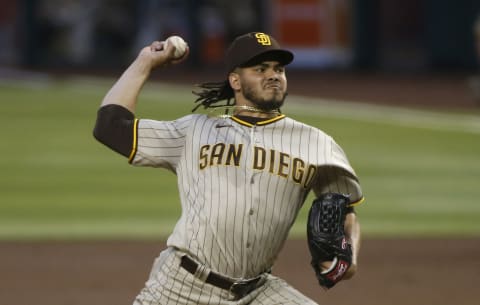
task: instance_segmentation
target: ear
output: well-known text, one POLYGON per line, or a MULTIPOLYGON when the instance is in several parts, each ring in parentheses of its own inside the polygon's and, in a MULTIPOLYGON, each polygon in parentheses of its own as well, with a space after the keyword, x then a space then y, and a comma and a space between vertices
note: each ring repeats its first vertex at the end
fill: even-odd
POLYGON ((235 72, 231 72, 229 75, 228 80, 230 85, 234 91, 236 91, 240 90, 241 86, 240 80, 240 76, 239 74, 235 72))

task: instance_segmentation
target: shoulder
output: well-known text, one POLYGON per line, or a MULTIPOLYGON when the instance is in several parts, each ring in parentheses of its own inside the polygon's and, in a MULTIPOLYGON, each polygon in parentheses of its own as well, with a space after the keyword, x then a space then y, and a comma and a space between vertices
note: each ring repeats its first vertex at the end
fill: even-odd
POLYGON ((206 115, 200 114, 190 114, 179 118, 174 121, 175 122, 187 124, 195 124, 195 123, 206 119, 207 117, 206 115))
POLYGON ((315 136, 319 138, 324 138, 329 140, 333 140, 331 136, 321 129, 317 127, 308 124, 294 119, 289 117, 285 117, 284 121, 286 126, 291 126, 291 127, 306 133, 308 133, 313 136, 315 136))

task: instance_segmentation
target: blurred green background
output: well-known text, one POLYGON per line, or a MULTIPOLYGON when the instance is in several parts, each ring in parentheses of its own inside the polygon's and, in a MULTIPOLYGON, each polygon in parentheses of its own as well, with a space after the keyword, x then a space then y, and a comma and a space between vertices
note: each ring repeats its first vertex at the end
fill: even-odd
MULTIPOLYGON (((114 79, 47 79, 40 82, 0 82, 0 96, 2 111, 0 178, 0 239, 138 239, 165 238, 172 229, 180 213, 175 176, 165 170, 131 167, 125 158, 113 152, 94 140, 92 134, 97 108, 114 79)), ((283 113, 322 129, 334 137, 344 149, 361 180, 367 201, 357 209, 365 236, 421 237, 428 236, 480 236, 480 184, 480 115, 476 113, 448 113, 326 101, 290 96, 283 113)), ((157 83, 147 85, 140 98, 137 116, 157 119, 173 119, 189 113, 193 105, 190 87, 157 83)), ((291 236, 304 238, 306 213, 311 197, 306 202, 292 231, 291 236)))

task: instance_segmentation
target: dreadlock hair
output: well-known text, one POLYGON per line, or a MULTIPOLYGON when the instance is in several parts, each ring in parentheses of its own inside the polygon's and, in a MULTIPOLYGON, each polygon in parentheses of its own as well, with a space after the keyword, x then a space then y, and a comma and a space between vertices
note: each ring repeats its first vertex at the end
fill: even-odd
POLYGON ((192 112, 196 111, 199 107, 203 106, 204 109, 211 108, 224 107, 233 106, 236 102, 232 101, 234 94, 233 90, 230 86, 228 80, 221 82, 209 82, 196 85, 201 90, 191 92, 198 97, 195 101, 195 103, 199 103, 192 109, 192 112), (222 104, 218 104, 219 102, 225 100, 226 102, 222 104))

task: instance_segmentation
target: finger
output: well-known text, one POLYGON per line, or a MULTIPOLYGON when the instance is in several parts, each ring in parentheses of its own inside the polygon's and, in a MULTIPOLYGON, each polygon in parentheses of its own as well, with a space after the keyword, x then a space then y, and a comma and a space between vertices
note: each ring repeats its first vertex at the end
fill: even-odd
POLYGON ((176 49, 174 45, 165 41, 163 43, 163 47, 168 58, 173 59, 174 57, 174 53, 176 49))
POLYGON ((335 261, 326 261, 319 263, 319 264, 323 272, 324 271, 329 270, 332 266, 334 262, 335 261))
POLYGON ((162 41, 154 41, 150 46, 151 51, 155 52, 162 51, 164 48, 165 43, 162 41))
POLYGON ((188 57, 190 51, 188 46, 187 45, 185 52, 182 56, 182 57, 176 59, 172 61, 173 64, 177 64, 186 60, 188 57))

